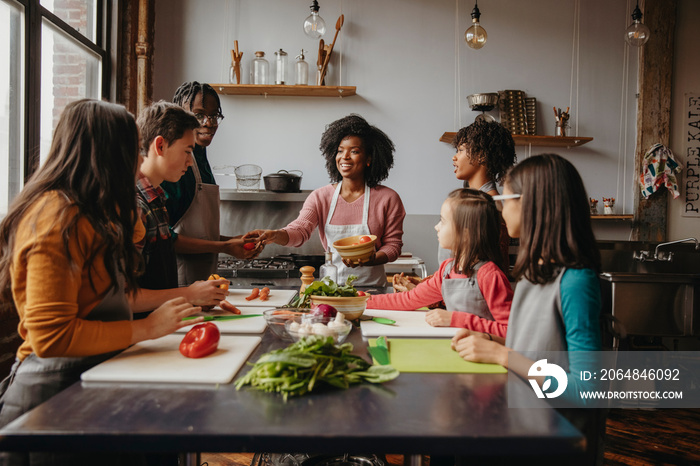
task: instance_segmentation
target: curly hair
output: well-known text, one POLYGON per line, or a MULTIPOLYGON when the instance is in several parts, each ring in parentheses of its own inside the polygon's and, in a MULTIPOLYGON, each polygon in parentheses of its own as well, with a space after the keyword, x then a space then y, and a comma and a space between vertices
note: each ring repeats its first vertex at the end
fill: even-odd
POLYGON ((206 83, 200 83, 196 81, 192 81, 190 82, 185 82, 178 87, 173 98, 173 103, 174 103, 190 111, 191 111, 191 105, 197 95, 201 93, 203 98, 207 95, 209 95, 215 98, 217 103, 217 110, 219 115, 222 115, 222 111, 219 96, 212 86, 206 83))
POLYGON ((486 167, 489 177, 494 181, 501 184, 508 169, 514 165, 517 159, 514 146, 514 141, 509 131, 499 123, 478 120, 468 126, 460 129, 456 134, 452 142, 453 147, 457 149, 463 144, 467 145, 469 156, 472 162, 486 167))
POLYGON ((363 118, 355 113, 328 124, 322 136, 319 148, 326 160, 326 166, 331 182, 338 182, 342 180, 342 176, 336 167, 336 157, 341 140, 349 136, 355 136, 361 138, 365 153, 371 161, 364 174, 367 185, 371 188, 376 187, 379 183, 387 178, 394 163, 394 145, 390 138, 382 131, 371 125, 363 118))

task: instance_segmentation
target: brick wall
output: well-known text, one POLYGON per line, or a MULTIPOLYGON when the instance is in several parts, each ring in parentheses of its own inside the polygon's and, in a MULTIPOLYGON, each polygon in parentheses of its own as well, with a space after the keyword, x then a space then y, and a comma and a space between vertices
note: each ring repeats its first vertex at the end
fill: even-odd
MULTIPOLYGON (((53 97, 54 101, 53 114, 54 129, 63 110, 67 104, 86 95, 87 71, 86 56, 84 52, 79 52, 73 44, 56 34, 53 51, 53 97)), ((88 15, 91 11, 88 7, 88 0, 54 0, 54 13, 81 33, 89 37, 88 26, 88 15)))

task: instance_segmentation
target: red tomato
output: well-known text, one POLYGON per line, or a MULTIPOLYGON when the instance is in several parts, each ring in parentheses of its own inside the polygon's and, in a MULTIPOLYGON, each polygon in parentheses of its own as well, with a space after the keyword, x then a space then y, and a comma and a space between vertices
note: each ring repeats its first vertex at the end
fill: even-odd
POLYGON ((211 322, 206 322, 195 326, 187 333, 180 344, 179 349, 184 356, 191 358, 200 358, 208 355, 214 353, 217 349, 220 338, 220 333, 218 327, 211 322))
POLYGON ((364 296, 367 294, 364 291, 358 290, 357 293, 358 296, 364 296))
POLYGON ((359 243, 365 243, 373 241, 371 240, 373 239, 369 236, 366 236, 366 235, 359 238, 359 243))
POLYGON ((256 244, 251 242, 252 243, 244 243, 243 248, 246 250, 252 250, 256 248, 256 244))

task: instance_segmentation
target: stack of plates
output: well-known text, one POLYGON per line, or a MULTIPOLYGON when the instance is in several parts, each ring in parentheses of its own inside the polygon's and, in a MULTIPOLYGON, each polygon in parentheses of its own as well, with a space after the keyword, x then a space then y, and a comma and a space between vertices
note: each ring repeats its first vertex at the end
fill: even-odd
POLYGON ((526 117, 525 96, 524 92, 519 90, 505 90, 499 92, 499 110, 501 123, 513 134, 523 135, 528 134, 527 121, 526 117))
POLYGON ((525 97, 525 102, 526 120, 527 134, 532 135, 537 135, 536 120, 536 98, 532 97, 525 97))

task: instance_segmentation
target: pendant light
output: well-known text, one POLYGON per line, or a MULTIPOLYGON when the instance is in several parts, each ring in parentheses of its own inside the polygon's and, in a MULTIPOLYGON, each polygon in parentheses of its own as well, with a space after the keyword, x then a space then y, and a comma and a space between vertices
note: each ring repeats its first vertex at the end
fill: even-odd
POLYGON ((644 45, 648 40, 650 36, 650 31, 648 27, 641 22, 643 15, 639 7, 639 3, 638 0, 636 6, 632 14, 633 23, 625 30, 625 40, 632 46, 638 47, 644 45))
POLYGON ((305 20, 303 26, 305 34, 310 38, 315 40, 323 36, 326 30, 326 26, 325 22, 318 13, 320 8, 317 0, 314 0, 310 7, 311 13, 305 20))
POLYGON ((471 13, 472 21, 472 25, 465 31, 465 40, 468 46, 473 49, 479 49, 483 47, 487 40, 487 33, 479 23, 480 13, 478 6, 478 2, 475 2, 475 6, 471 13))

